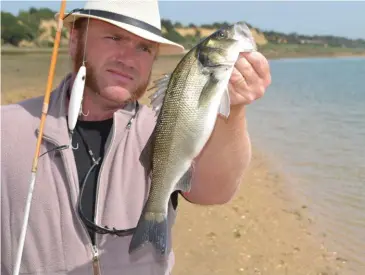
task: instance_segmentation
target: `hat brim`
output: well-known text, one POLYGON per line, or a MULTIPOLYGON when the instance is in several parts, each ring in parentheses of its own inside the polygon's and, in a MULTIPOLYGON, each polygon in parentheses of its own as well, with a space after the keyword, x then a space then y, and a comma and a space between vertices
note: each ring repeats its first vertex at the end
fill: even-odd
MULTIPOLYGON (((185 52, 185 50, 183 46, 179 44, 169 40, 161 36, 155 34, 143 29, 128 24, 113 20, 105 18, 92 15, 82 14, 77 12, 73 12, 73 13, 66 17, 63 21, 63 25, 68 28, 71 28, 73 21, 82 18, 90 18, 100 20, 111 24, 123 29, 136 35, 144 39, 154 42, 159 43, 159 55, 166 55, 181 54, 185 52)), ((55 18, 58 22, 59 17, 59 13, 56 13, 55 18)))

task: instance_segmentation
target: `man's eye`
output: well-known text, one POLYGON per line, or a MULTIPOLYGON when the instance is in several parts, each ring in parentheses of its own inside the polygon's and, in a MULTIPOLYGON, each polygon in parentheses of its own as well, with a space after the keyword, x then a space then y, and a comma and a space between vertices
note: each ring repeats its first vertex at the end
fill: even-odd
POLYGON ((111 39, 115 41, 119 41, 120 39, 120 37, 113 36, 109 36, 105 38, 111 39))
POLYGON ((148 52, 151 53, 151 51, 150 47, 144 46, 142 46, 140 47, 142 51, 148 52))

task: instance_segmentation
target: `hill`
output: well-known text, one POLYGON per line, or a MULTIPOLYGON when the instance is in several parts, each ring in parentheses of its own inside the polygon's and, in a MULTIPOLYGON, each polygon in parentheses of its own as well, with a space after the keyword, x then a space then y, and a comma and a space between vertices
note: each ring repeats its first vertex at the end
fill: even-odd
MULTIPOLYGON (((47 8, 35 9, 37 8, 31 8, 27 11, 20 11, 17 16, 7 12, 1 12, 1 45, 8 45, 18 47, 52 47, 56 31, 57 24, 54 18, 55 12, 47 8)), ((67 43, 68 33, 65 28, 62 32, 62 44, 67 43)))
MULTIPOLYGON (((294 33, 289 33, 289 34, 278 32, 271 30, 265 30, 255 27, 248 23, 247 23, 258 45, 263 46, 268 44, 305 45, 311 45, 327 47, 358 48, 365 49, 365 39, 351 39, 343 37, 328 35, 315 35, 311 36, 294 33)), ((171 20, 162 20, 165 36, 173 40, 177 40, 181 43, 190 43, 189 39, 193 37, 203 38, 225 25, 230 24, 227 22, 217 22, 210 24, 206 24, 199 26, 192 24, 185 26, 178 22, 173 23, 171 20)))
MULTIPOLYGON (((333 36, 329 35, 325 36, 317 35, 311 36, 294 33, 287 34, 270 30, 263 30, 248 24, 253 34, 259 49, 274 56, 281 52, 289 54, 303 52, 310 54, 344 52, 365 53, 365 39, 350 39, 343 37, 333 36)), ((56 23, 54 19, 55 12, 47 8, 31 8, 27 11, 20 11, 17 16, 7 12, 1 12, 1 44, 3 49, 9 48, 48 48, 52 47, 56 31, 56 23)), ((185 26, 178 22, 173 22, 167 19, 163 19, 162 24, 163 36, 171 40, 182 44, 188 49, 221 27, 228 24, 228 22, 215 22, 211 24, 204 24, 199 26, 192 23, 185 26)), ((61 48, 67 45, 69 33, 65 28, 62 33, 61 48)))

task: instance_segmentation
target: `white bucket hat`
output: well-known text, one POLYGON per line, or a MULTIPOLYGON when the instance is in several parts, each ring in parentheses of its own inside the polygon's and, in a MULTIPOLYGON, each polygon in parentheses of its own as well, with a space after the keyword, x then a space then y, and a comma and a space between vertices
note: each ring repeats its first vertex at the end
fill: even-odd
MULTIPOLYGON (((159 50, 159 54, 176 54, 184 52, 184 47, 181 45, 167 39, 162 36, 161 25, 161 21, 158 4, 158 0, 92 0, 86 2, 83 9, 77 9, 64 16, 64 25, 67 27, 72 27, 73 21, 82 18, 91 18, 101 20, 126 30, 147 40, 153 41, 160 44, 159 50)), ((59 13, 54 16, 58 22, 59 13)))

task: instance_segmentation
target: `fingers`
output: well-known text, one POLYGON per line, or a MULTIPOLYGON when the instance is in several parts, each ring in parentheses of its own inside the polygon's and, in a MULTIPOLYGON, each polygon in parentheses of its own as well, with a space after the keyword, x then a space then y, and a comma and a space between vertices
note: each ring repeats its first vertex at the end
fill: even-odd
POLYGON ((248 89, 248 85, 245 78, 244 78, 242 74, 237 68, 238 67, 234 67, 232 73, 229 83, 233 85, 233 87, 234 87, 239 90, 243 90, 244 91, 248 89))
POLYGON ((238 60, 235 65, 235 67, 232 73, 231 82, 236 85, 244 85, 241 83, 245 82, 249 85, 258 81, 260 77, 251 64, 245 57, 240 56, 238 60))
MULTIPOLYGON (((256 73, 262 80, 265 86, 269 86, 271 83, 271 77, 269 63, 267 59, 259 52, 253 52, 251 53, 244 53, 240 56, 246 57, 245 58, 252 68, 256 73)), ((245 71, 241 71, 245 73, 246 75, 245 71)))
MULTIPOLYGON (((254 99, 252 93, 247 92, 245 93, 241 93, 236 91, 237 87, 231 83, 229 83, 228 86, 229 91, 231 92, 230 95, 230 100, 232 105, 241 104, 242 104, 246 105, 251 103, 254 99)), ((242 86, 246 88, 243 89, 246 91, 248 90, 248 86, 243 82, 242 86)), ((241 89, 241 88, 242 87, 238 88, 241 89)))
POLYGON ((257 52, 250 53, 242 53, 237 60, 233 69, 229 83, 230 97, 231 95, 232 102, 247 104, 249 104, 255 100, 262 97, 264 95, 266 88, 270 85, 271 81, 271 76, 270 71, 269 64, 267 60, 261 53, 257 52))

